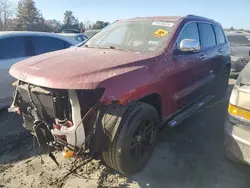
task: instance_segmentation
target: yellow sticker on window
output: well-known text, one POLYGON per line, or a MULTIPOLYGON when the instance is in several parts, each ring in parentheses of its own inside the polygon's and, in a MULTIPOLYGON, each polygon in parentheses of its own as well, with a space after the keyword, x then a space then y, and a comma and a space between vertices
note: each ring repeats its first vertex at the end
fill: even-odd
POLYGON ((168 34, 168 31, 162 29, 158 29, 158 30, 154 32, 154 36, 155 35, 159 37, 163 37, 168 34))

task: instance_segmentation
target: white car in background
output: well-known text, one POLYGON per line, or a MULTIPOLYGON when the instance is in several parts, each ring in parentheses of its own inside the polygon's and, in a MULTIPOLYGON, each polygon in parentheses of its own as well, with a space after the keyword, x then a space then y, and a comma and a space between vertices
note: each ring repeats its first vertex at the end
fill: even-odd
POLYGON ((59 35, 54 33, 32 32, 26 32, 19 31, 21 32, 0 32, 0 110, 9 106, 12 99, 13 90, 14 88, 12 84, 14 80, 9 74, 9 70, 12 65, 20 61, 33 56, 49 52, 68 48, 75 45, 80 42, 71 37, 67 36, 59 35))

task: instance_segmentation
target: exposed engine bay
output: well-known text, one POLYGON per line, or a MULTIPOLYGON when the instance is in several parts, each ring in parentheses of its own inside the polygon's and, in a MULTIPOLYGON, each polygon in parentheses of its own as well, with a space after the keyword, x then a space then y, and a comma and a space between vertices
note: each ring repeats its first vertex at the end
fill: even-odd
POLYGON ((120 120, 124 111, 126 109, 117 103, 108 104, 100 101, 101 98, 104 92, 104 88, 98 88, 94 90, 73 90, 53 89, 45 88, 29 84, 21 81, 18 81, 13 84, 16 88, 12 105, 9 109, 10 112, 18 112, 22 117, 22 123, 25 128, 35 136, 39 146, 43 147, 47 147, 55 149, 64 149, 64 157, 66 158, 71 157, 77 154, 89 154, 95 152, 100 152, 104 150, 108 147, 108 143, 114 139, 118 126, 116 126, 120 120))

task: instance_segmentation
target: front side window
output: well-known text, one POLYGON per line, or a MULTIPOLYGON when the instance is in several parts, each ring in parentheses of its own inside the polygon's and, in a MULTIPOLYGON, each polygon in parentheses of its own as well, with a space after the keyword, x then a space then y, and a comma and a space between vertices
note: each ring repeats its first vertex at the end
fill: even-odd
POLYGON ((0 59, 6 59, 17 58, 24 57, 26 56, 25 47, 25 38, 23 37, 10 37, 8 38, 4 38, 0 40, 0 59))
POLYGON ((145 21, 132 21, 116 22, 112 24, 108 27, 102 30, 92 37, 86 43, 83 47, 96 48, 108 48, 116 50, 120 50, 136 52, 152 52, 160 50, 163 50, 169 37, 173 30, 175 26, 175 22, 161 21, 154 21, 149 20, 145 21))
POLYGON ((216 41, 214 31, 212 25, 204 23, 200 23, 201 35, 202 43, 203 48, 208 48, 216 45, 216 41))
POLYGON ((38 36, 34 36, 33 38, 32 36, 32 43, 34 48, 34 52, 36 56, 37 55, 41 54, 58 50, 64 49, 66 48, 65 43, 65 42, 59 39, 58 39, 51 37, 38 36))
POLYGON ((214 26, 214 28, 216 35, 217 44, 222 44, 226 42, 225 40, 224 33, 221 27, 218 26, 214 26))
POLYGON ((199 33, 197 23, 193 22, 191 23, 187 23, 189 24, 185 25, 177 41, 177 46, 179 46, 182 40, 185 39, 193 39, 197 41, 200 41, 199 37, 199 33))

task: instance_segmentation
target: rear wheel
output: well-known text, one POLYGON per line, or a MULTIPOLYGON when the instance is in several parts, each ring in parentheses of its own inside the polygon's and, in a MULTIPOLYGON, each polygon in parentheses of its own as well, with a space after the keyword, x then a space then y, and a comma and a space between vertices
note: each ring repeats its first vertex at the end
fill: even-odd
POLYGON ((159 120, 157 110, 153 107, 145 103, 139 102, 127 110, 127 111, 122 120, 117 134, 113 142, 114 143, 110 143, 108 151, 102 153, 103 158, 107 165, 116 170, 126 175, 134 173, 140 171, 146 164, 150 158, 154 148, 156 140, 156 135, 158 131, 159 120))

